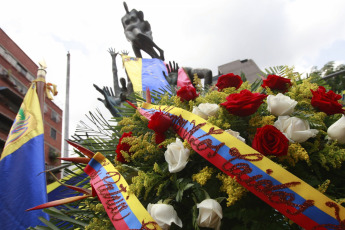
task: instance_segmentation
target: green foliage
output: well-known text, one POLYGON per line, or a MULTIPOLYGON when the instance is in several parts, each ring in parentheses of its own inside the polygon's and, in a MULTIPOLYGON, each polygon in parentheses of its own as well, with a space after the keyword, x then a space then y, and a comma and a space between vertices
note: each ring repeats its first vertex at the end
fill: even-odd
POLYGON ((286 75, 287 71, 287 66, 286 66, 280 65, 282 66, 278 66, 266 68, 265 67, 265 71, 262 71, 261 76, 267 77, 269 75, 275 75, 282 76, 282 77, 286 75))
POLYGON ((330 61, 325 64, 321 69, 317 69, 317 67, 313 67, 313 68, 311 72, 308 76, 313 78, 314 82, 320 85, 324 85, 327 89, 330 89, 339 94, 341 94, 345 89, 345 65, 341 64, 336 66, 334 61, 330 61), (336 73, 340 73, 339 72, 341 73, 332 77, 327 77, 329 76, 336 73))

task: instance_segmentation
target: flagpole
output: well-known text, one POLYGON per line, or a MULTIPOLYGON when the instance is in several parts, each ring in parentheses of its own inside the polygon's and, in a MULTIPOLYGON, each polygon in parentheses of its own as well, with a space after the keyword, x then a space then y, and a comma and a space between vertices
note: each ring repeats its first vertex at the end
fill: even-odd
POLYGON ((67 157, 69 156, 68 151, 69 144, 65 141, 68 140, 69 136, 69 103, 70 85, 70 54, 68 51, 67 56, 67 66, 66 85, 66 95, 65 102, 64 121, 64 152, 63 157, 67 157))
MULTIPOLYGON (((70 84, 70 54, 68 51, 67 56, 67 65, 66 84, 66 96, 65 101, 64 120, 64 128, 63 147, 63 157, 67 158, 69 155, 68 148, 69 150, 69 145, 67 142, 67 141, 69 137, 69 104, 70 84)), ((62 172, 62 176, 66 176, 65 169, 63 169, 62 172)))
POLYGON ((42 120, 44 123, 44 112, 45 94, 45 77, 47 72, 46 71, 46 66, 44 62, 44 61, 40 62, 39 61, 39 66, 40 66, 37 73, 37 77, 36 80, 39 80, 36 85, 37 87, 37 92, 40 104, 41 113, 42 115, 42 120))

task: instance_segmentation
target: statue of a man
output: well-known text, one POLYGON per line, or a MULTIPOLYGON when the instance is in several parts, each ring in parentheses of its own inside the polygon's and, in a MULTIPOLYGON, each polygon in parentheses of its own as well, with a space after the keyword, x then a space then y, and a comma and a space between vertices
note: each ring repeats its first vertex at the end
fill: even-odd
POLYGON ((163 60, 164 60, 164 51, 157 46, 153 41, 152 33, 151 28, 149 22, 144 20, 144 15, 142 11, 138 11, 133 9, 129 12, 128 8, 126 3, 124 1, 124 6, 126 11, 126 15, 122 17, 121 21, 123 25, 126 38, 131 42, 133 50, 137 58, 142 58, 141 51, 139 50, 143 50, 153 58, 157 58, 163 60), (157 49, 159 53, 157 53, 155 49, 157 49))

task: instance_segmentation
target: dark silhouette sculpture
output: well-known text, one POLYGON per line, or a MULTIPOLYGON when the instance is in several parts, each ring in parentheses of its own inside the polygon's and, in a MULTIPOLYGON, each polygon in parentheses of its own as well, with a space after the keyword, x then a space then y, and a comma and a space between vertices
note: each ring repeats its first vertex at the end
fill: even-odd
POLYGON ((123 25, 126 38, 131 42, 134 53, 138 58, 142 58, 141 51, 142 50, 152 57, 152 58, 156 58, 160 59, 164 61, 164 51, 157 46, 153 41, 152 33, 151 28, 149 22, 144 20, 144 15, 142 11, 138 11, 135 9, 133 9, 129 12, 126 2, 124 2, 124 7, 126 11, 126 15, 122 17, 121 21, 123 25), (159 53, 157 53, 155 49, 157 49, 159 53))
MULTIPOLYGON (((212 77, 212 72, 210 69, 202 68, 197 68, 183 67, 190 80, 194 86, 194 78, 195 74, 197 75, 199 79, 205 79, 204 81, 204 85, 211 85, 213 76, 212 77)), ((169 64, 166 64, 167 69, 168 71, 168 75, 166 75, 164 71, 163 74, 165 77, 168 83, 173 86, 177 85, 178 73, 178 71, 179 67, 177 63, 173 62, 173 65, 169 60, 169 64)))
POLYGON ((126 98, 116 97, 115 96, 115 95, 112 89, 112 88, 107 87, 103 87, 103 89, 99 88, 96 84, 93 84, 93 85, 96 89, 98 91, 104 96, 104 99, 98 98, 97 99, 102 102, 105 106, 111 113, 113 116, 114 117, 119 117, 121 116, 120 111, 115 107, 119 107, 121 104, 123 99, 125 99, 126 98))
POLYGON ((213 76, 212 77, 212 72, 210 69, 202 68, 197 68, 183 67, 183 68, 189 77, 191 81, 193 84, 194 86, 193 80, 196 73, 199 79, 204 79, 204 85, 210 85, 212 84, 212 80, 213 76))
MULTIPOLYGON (((116 49, 110 48, 108 50, 112 58, 112 62, 113 82, 115 94, 115 97, 119 97, 121 93, 122 94, 127 98, 132 92, 133 94, 133 88, 132 83, 127 74, 127 87, 126 85, 126 81, 124 78, 120 78, 120 82, 122 87, 120 89, 118 82, 119 82, 118 75, 116 60, 116 58, 119 53, 114 50, 116 49)), ((128 55, 130 53, 129 52, 124 50, 120 52, 124 55, 128 55)))
POLYGON ((163 74, 170 86, 175 86, 177 85, 178 73, 179 68, 178 64, 173 61, 173 66, 169 60, 169 64, 166 64, 166 65, 168 72, 168 76, 163 70, 163 74))
MULTIPOLYGON (((129 11, 126 2, 123 2, 127 14, 121 18, 126 38, 131 42, 135 57, 142 58, 141 51, 142 50, 152 57, 160 59, 164 61, 164 51, 157 46, 153 41, 151 27, 148 21, 145 21, 143 12, 135 9, 129 11), (158 50, 159 54, 155 51, 158 50)), ((112 58, 113 86, 114 92, 111 87, 103 87, 103 89, 94 84, 94 87, 103 95, 104 99, 98 98, 112 114, 115 118, 121 116, 121 103, 128 99, 128 96, 133 93, 133 86, 126 71, 127 79, 127 86, 124 78, 118 78, 118 74, 116 62, 116 58, 119 53, 112 48, 108 50, 112 58), (118 85, 120 80, 121 87, 118 85)), ((201 79, 205 79, 204 84, 207 85, 212 85, 212 71, 208 69, 202 69, 198 68, 194 69, 189 67, 183 67, 193 84, 195 73, 201 79)), ((166 66, 168 71, 168 76, 164 71, 163 74, 170 85, 175 86, 177 85, 178 74, 179 66, 174 61, 172 65, 170 61, 166 66)), ((128 51, 122 51, 122 54, 128 55, 128 51)))
MULTIPOLYGON (((112 58, 112 64, 113 80, 114 92, 111 87, 103 87, 103 89, 94 84, 94 86, 98 92, 99 91, 104 97, 104 99, 98 98, 98 100, 102 102, 105 106, 111 113, 114 117, 117 117, 122 116, 118 113, 122 112, 117 108, 114 107, 121 107, 122 102, 124 102, 133 91, 133 86, 127 75, 127 81, 128 83, 126 87, 126 81, 124 78, 120 78, 120 81, 121 87, 119 86, 118 71, 117 72, 116 58, 119 53, 114 50, 116 49, 110 48, 109 48, 108 52, 109 52, 112 58)), ((128 55, 128 51, 122 51, 122 54, 128 55)))

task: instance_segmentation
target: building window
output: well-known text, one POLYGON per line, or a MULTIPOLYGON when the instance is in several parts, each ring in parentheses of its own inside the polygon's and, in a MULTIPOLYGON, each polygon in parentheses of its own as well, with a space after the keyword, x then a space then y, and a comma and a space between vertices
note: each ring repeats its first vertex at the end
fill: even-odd
POLYGON ((24 75, 25 77, 27 75, 27 71, 21 64, 17 63, 16 67, 18 71, 24 75))
MULTIPOLYGON (((8 72, 7 69, 5 69, 0 63, 0 74, 5 75, 7 75, 8 72)), ((1 47, 1 46, 0 45, 0 47, 1 47)))
POLYGON ((5 50, 1 45, 0 47, 0 54, 3 56, 5 56, 5 50))
POLYGON ((19 81, 13 76, 11 75, 9 75, 9 78, 8 78, 17 89, 20 92, 24 95, 25 93, 26 95, 27 89, 20 81, 19 81))
POLYGON ((17 64, 17 62, 11 54, 8 53, 7 52, 5 57, 10 64, 11 62, 11 64, 14 68, 17 64))
POLYGON ((56 139, 56 130, 53 128, 52 127, 50 131, 50 135, 55 141, 56 139))
POLYGON ((58 113, 56 113, 53 109, 51 112, 51 120, 52 120, 57 123, 60 121, 58 113))
POLYGON ((35 78, 31 73, 27 72, 26 74, 26 78, 31 81, 35 80, 35 78))

